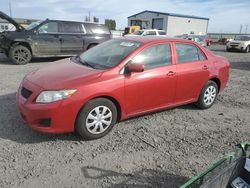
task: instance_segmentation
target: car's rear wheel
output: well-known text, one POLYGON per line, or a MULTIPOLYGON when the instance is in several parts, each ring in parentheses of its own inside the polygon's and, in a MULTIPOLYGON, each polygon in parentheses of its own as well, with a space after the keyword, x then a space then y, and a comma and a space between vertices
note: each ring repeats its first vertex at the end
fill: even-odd
POLYGON ((96 139, 100 138, 104 136, 109 132, 110 132, 117 120, 117 110, 115 104, 111 101, 105 98, 98 98, 90 101, 86 104, 80 112, 77 119, 76 124, 76 129, 77 133, 81 135, 83 138, 87 140, 96 139))
POLYGON ((19 65, 23 65, 29 63, 32 57, 30 50, 26 47, 22 45, 18 45, 11 47, 9 54, 9 57, 13 63, 19 65))
POLYGON ((197 106, 202 109, 207 109, 211 107, 214 103, 217 97, 218 91, 218 87, 216 83, 214 81, 210 80, 209 80, 202 90, 200 94, 199 98, 196 104, 196 106, 197 106))

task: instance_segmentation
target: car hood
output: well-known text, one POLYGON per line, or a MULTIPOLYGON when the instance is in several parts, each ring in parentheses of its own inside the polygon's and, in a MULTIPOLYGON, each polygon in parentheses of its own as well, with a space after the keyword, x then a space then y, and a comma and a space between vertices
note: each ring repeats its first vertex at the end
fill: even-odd
POLYGON ((76 87, 80 85, 83 85, 87 83, 91 80, 95 79, 101 76, 103 70, 95 69, 79 64, 76 63, 71 61, 69 57, 66 59, 60 60, 52 63, 32 72, 28 74, 25 78, 26 79, 36 85, 43 88, 45 90, 50 90, 69 89, 69 87, 76 87))
POLYGON ((18 23, 13 19, 6 14, 0 11, 0 18, 6 20, 15 26, 18 31, 25 30, 25 28, 18 23))
POLYGON ((232 43, 244 43, 249 41, 236 40, 233 40, 229 42, 232 43))

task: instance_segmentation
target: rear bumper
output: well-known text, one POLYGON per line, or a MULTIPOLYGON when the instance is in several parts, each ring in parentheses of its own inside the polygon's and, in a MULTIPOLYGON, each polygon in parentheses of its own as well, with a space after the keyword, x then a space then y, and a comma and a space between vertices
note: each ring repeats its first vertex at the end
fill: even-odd
POLYGON ((43 89, 33 84, 26 80, 21 85, 17 93, 16 98, 17 106, 24 121, 29 127, 37 131, 47 133, 59 133, 74 132, 75 117, 77 116, 77 109, 75 109, 71 101, 67 99, 65 100, 54 102, 47 104, 38 104, 34 102, 37 96, 43 89), (22 86, 26 88, 33 92, 28 99, 22 96, 21 91, 22 86))

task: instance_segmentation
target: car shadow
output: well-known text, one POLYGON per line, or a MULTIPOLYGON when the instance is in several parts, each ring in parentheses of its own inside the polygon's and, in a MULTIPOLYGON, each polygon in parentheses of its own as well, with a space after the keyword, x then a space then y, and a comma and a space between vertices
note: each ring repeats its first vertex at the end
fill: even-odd
POLYGON ((76 134, 72 133, 64 134, 45 134, 34 131, 27 126, 23 121, 20 115, 16 106, 15 93, 11 93, 9 94, 0 96, 0 102, 1 106, 0 111, 0 137, 1 139, 10 140, 20 143, 37 143, 51 141, 65 140, 74 141, 81 141, 82 139, 81 137, 76 134))
POLYGON ((117 171, 107 170, 92 166, 85 166, 87 167, 82 167, 81 171, 86 179, 97 180, 95 181, 101 182, 99 181, 109 182, 107 186, 104 187, 111 188, 137 188, 158 187, 172 187, 170 188, 178 187, 182 184, 186 182, 188 179, 187 177, 171 174, 168 172, 160 170, 146 169, 139 170, 135 172, 131 173, 115 172, 117 171), (120 181, 118 182, 114 182, 114 180, 120 181), (111 181, 107 181, 109 180, 113 180, 113 182, 111 181))
POLYGON ((250 71, 250 61, 248 62, 244 61, 246 62, 230 62, 231 68, 231 69, 235 69, 247 71, 250 71))
MULTIPOLYGON (((35 63, 46 62, 44 63, 48 62, 51 62, 66 58, 69 58, 67 57, 47 57, 45 58, 33 58, 30 63, 35 63)), ((6 64, 15 65, 4 55, 6 54, 0 53, 0 64, 6 64)))

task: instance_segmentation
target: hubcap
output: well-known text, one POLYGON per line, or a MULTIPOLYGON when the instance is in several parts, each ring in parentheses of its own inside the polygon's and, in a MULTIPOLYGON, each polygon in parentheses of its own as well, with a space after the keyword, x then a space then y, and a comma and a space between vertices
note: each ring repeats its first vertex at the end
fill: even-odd
POLYGON ((203 100, 206 106, 207 105, 211 105, 214 101, 216 97, 216 88, 213 86, 209 86, 205 91, 204 95, 203 100))
POLYGON ((19 62, 27 62, 28 60, 28 52, 26 50, 20 49, 18 49, 14 51, 14 59, 15 59, 19 62))
POLYGON ((89 132, 93 134, 98 134, 102 133, 111 125, 112 119, 112 113, 110 109, 108 107, 104 106, 97 106, 99 107, 95 107, 88 115, 86 119, 86 127, 89 132))

